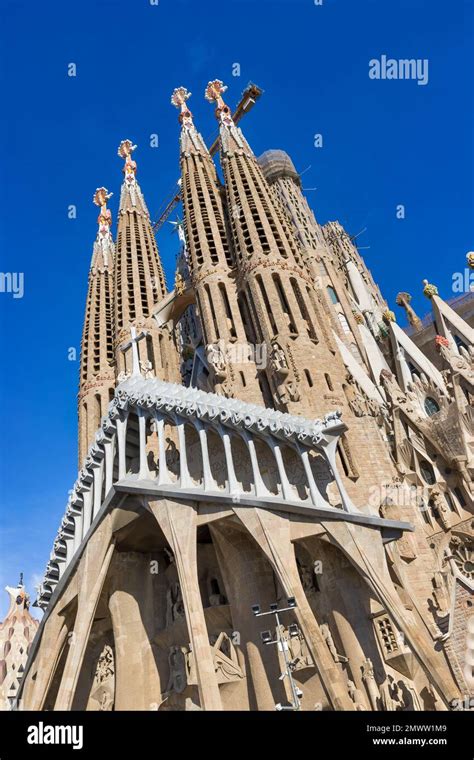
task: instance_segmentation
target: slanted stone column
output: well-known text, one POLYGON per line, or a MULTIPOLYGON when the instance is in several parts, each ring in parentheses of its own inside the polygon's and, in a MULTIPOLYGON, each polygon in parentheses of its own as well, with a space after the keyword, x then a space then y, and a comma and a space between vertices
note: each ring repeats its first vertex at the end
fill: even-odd
POLYGON ((244 530, 225 519, 209 525, 227 596, 231 609, 233 627, 240 637, 240 646, 245 658, 247 685, 247 710, 275 710, 275 704, 286 699, 284 687, 279 678, 281 674, 275 647, 262 645, 260 632, 272 624, 274 620, 255 618, 252 612, 252 605, 259 603, 263 609, 269 609, 269 605, 275 602, 274 576, 271 566, 258 546, 244 530))
POLYGON ((299 576, 293 546, 290 539, 290 521, 283 515, 256 508, 233 507, 235 514, 258 543, 272 565, 283 588, 289 596, 294 596, 297 604, 295 615, 319 674, 322 686, 332 707, 336 710, 354 710, 354 705, 347 692, 347 686, 330 653, 304 592, 299 576))
POLYGON ((150 555, 137 552, 117 552, 112 560, 110 576, 111 580, 109 603, 115 643, 115 710, 149 710, 160 704, 162 691, 159 674, 152 643, 157 627, 156 622, 157 616, 155 607, 158 595, 158 586, 159 576, 151 572, 150 555))
POLYGON ((73 635, 55 705, 55 710, 70 710, 74 696, 95 613, 114 549, 112 541, 111 521, 110 514, 104 520, 89 540, 82 557, 78 571, 80 575, 78 586, 78 609, 74 627, 73 635))
POLYGON ((222 706, 202 603, 199 586, 197 570, 196 525, 196 509, 193 505, 165 499, 149 502, 149 507, 163 532, 174 554, 185 611, 186 620, 195 663, 201 706, 203 710, 222 710, 222 706))
POLYGON ((46 622, 42 635, 41 644, 34 662, 30 668, 22 695, 22 709, 36 711, 42 710, 43 706, 65 644, 68 628, 62 616, 54 610, 46 622), (36 679, 31 678, 36 673, 36 679))
POLYGON ((412 614, 408 614, 393 585, 387 567, 381 536, 377 530, 363 526, 334 521, 323 523, 325 528, 335 545, 339 547, 366 579, 377 597, 404 636, 406 641, 424 670, 429 680, 447 703, 460 696, 457 688, 442 654, 434 650, 434 642, 429 631, 427 622, 418 612, 414 604, 412 614))

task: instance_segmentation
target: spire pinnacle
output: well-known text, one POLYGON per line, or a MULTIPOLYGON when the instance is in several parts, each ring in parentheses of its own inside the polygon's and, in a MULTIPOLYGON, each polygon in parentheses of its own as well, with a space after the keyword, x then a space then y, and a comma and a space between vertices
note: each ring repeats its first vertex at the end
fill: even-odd
MULTIPOLYGON (((111 231, 112 217, 111 212, 107 207, 107 201, 114 194, 108 192, 106 187, 97 188, 93 196, 93 203, 101 208, 97 221, 99 226, 96 244, 98 244, 102 251, 102 257, 103 265, 107 268, 109 261, 108 256, 109 250, 113 242, 111 231)), ((93 257, 93 266, 97 264, 97 258, 93 257)))
POLYGON ((216 116, 224 125, 229 126, 233 125, 233 121, 230 109, 223 100, 222 95, 227 90, 227 86, 220 80, 216 79, 217 80, 210 81, 207 86, 205 92, 205 98, 209 103, 216 102, 216 116))
POLYGON ((424 285, 423 292, 426 297, 430 299, 434 296, 438 296, 438 290, 436 286, 430 283, 429 283, 427 279, 424 279, 422 284, 424 285))
POLYGON ((137 209, 142 206, 140 210, 149 216, 142 194, 136 179, 137 165, 133 159, 132 154, 138 146, 128 139, 121 140, 117 153, 125 162, 122 171, 124 175, 124 179, 119 207, 119 215, 123 213, 127 208, 137 209))
POLYGON ((215 115, 220 124, 221 152, 225 155, 235 150, 245 153, 250 157, 254 158, 253 153, 250 147, 244 137, 241 130, 236 126, 230 109, 224 101, 221 95, 228 89, 221 80, 216 79, 208 83, 205 92, 205 99, 211 103, 215 102, 216 106, 215 115))
POLYGON ((192 126, 192 112, 187 108, 186 103, 192 93, 188 91, 185 87, 181 86, 174 89, 171 98, 171 104, 180 109, 179 122, 184 126, 192 126))
POLYGON ((422 326, 421 320, 417 315, 412 306, 410 305, 412 298, 410 294, 406 292, 399 292, 396 297, 396 303, 400 306, 405 309, 407 316, 409 324, 415 328, 415 329, 420 330, 422 326))
POLYGON ((105 237, 109 234, 112 221, 111 211, 107 207, 107 201, 112 197, 113 193, 109 193, 106 187, 97 188, 93 196, 93 203, 101 208, 97 221, 99 226, 99 237, 103 239, 105 237))
POLYGON ((137 147, 137 145, 132 143, 129 139, 126 139, 121 141, 117 152, 119 156, 126 161, 122 170, 125 176, 125 181, 129 184, 135 181, 135 177, 137 169, 137 164, 132 158, 132 153, 137 147))
POLYGON ((180 109, 179 121, 182 127, 181 140, 181 153, 192 152, 198 152, 208 154, 208 150, 201 135, 198 132, 193 122, 193 117, 192 113, 187 107, 186 103, 191 94, 185 87, 181 86, 174 89, 171 98, 171 102, 176 108, 180 109))

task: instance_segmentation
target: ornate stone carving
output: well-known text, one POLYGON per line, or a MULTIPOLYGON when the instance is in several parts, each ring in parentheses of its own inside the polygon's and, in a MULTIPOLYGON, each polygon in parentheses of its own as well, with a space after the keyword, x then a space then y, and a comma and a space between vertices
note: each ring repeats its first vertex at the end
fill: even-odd
POLYGON ((428 298, 431 299, 433 296, 438 295, 438 288, 434 285, 429 283, 428 280, 424 279, 423 282, 424 287, 423 290, 424 295, 428 298))
POLYGON ((141 360, 140 363, 141 372, 144 378, 149 379, 153 378, 155 375, 152 363, 148 360, 141 360))
POLYGON ((441 617, 444 617, 450 613, 450 597, 447 582, 446 572, 436 571, 433 576, 432 582, 433 586, 433 596, 437 610, 437 614, 441 617))
POLYGON ((364 696, 363 692, 357 688, 353 681, 349 680, 347 682, 348 692, 350 697, 354 703, 356 711, 366 711, 367 707, 364 696))
POLYGON ((136 162, 131 158, 133 151, 138 147, 129 140, 128 139, 121 141, 117 152, 119 156, 125 160, 125 164, 123 170, 126 183, 130 185, 135 183, 135 177, 137 169, 136 162))
POLYGON ((111 646, 107 643, 103 649, 96 664, 95 668, 93 684, 90 697, 93 706, 100 711, 113 711, 114 703, 115 675, 114 654, 111 646))
POLYGON ((451 523, 450 516, 450 512, 445 499, 444 495, 437 489, 433 489, 431 493, 430 498, 433 502, 433 506, 436 510, 443 527, 447 531, 450 527, 451 523))
POLYGON ((371 659, 367 658, 361 667, 362 677, 368 693, 371 705, 373 710, 378 710, 378 701, 380 696, 377 684, 375 678, 373 665, 371 659))
POLYGON ((212 647, 215 670, 218 683, 224 683, 241 680, 244 676, 243 672, 239 664, 238 655, 232 640, 226 632, 222 632, 219 634, 215 634, 210 637, 210 643, 212 647))
POLYGON ((314 572, 311 567, 297 560, 297 564, 299 575, 303 589, 305 593, 308 598, 314 595, 316 591, 316 585, 314 579, 314 572))
POLYGON ((214 379, 216 383, 223 383, 228 377, 227 357, 225 347, 223 341, 219 341, 215 343, 207 345, 207 358, 209 365, 213 372, 214 379))
POLYGON ((423 325, 421 321, 410 304, 412 299, 411 295, 406 292, 398 292, 396 299, 397 306, 398 305, 405 309, 407 316, 409 324, 419 331, 423 325))
POLYGON ((332 634, 327 623, 323 623, 320 627, 321 633, 335 662, 341 663, 345 663, 349 661, 349 659, 343 655, 339 654, 337 651, 332 634))
POLYGON ((169 627, 176 620, 184 617, 185 613, 183 600, 180 585, 177 581, 167 589, 167 595, 166 626, 169 627))
POLYGON ((184 692, 188 685, 194 680, 192 676, 193 669, 192 654, 187 647, 174 645, 170 647, 168 656, 169 672, 169 678, 163 698, 167 698, 172 693, 180 694, 184 692))
POLYGON ((462 576, 471 581, 474 581, 474 538, 461 538, 456 536, 450 541, 451 556, 461 576, 462 576))
POLYGON ((174 289, 176 294, 178 296, 183 294, 185 290, 185 283, 182 275, 178 270, 175 275, 174 289))
POLYGON ((279 343, 275 341, 272 344, 270 356, 270 364, 273 371, 283 377, 287 376, 289 372, 289 367, 285 352, 282 348, 279 343))
POLYGON ((391 310, 387 309, 383 312, 382 316, 385 323, 387 324, 391 322, 395 322, 396 320, 395 313, 391 310))

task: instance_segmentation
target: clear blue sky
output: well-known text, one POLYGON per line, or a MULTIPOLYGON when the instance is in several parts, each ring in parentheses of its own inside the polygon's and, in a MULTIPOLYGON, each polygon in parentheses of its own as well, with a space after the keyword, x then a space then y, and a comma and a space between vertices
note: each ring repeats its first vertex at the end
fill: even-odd
MULTIPOLYGON (((103 184, 115 193, 110 205, 115 216, 119 195, 122 161, 115 155, 121 138, 137 142, 138 176, 153 218, 178 177, 178 123, 169 99, 174 86, 184 85, 194 93, 189 104, 202 135, 209 140, 217 132, 212 108, 202 97, 207 80, 221 77, 228 85, 227 101, 233 106, 250 79, 266 90, 262 99, 241 125, 257 156, 268 148, 285 148, 303 176, 310 202, 320 223, 337 219, 353 234, 367 227, 358 242, 386 298, 393 305, 398 289, 410 290, 420 316, 429 310, 421 291, 421 280, 426 276, 450 298, 452 272, 464 269, 466 252, 473 249, 473 2, 460 0, 324 0, 320 7, 311 0, 256 1, 160 0, 157 7, 144 0, 46 2, 1 1, 1 36, 2 145, 0 246, 3 272, 24 272, 26 292, 21 300, 0 292, 3 374, 0 386, 3 430, 1 440, 0 619, 6 609, 5 583, 14 584, 23 569, 28 587, 42 574, 76 471, 76 405, 78 362, 67 361, 70 346, 79 350, 91 247, 96 231, 97 208, 90 202, 95 188, 103 184), (429 59, 429 83, 422 87, 414 81, 376 81, 368 78, 369 60, 381 57, 429 59), (396 219, 396 204, 406 205, 406 219, 396 219), (68 205, 77 205, 77 220, 68 220, 68 205), (313 147, 314 134, 323 134, 323 149, 313 147), (159 149, 150 148, 149 135, 159 134, 159 149), (76 78, 66 76, 69 62, 77 65, 76 78), (240 63, 241 77, 232 77, 232 64, 240 63)), ((168 278, 172 281, 177 240, 168 224, 157 237, 168 278)))

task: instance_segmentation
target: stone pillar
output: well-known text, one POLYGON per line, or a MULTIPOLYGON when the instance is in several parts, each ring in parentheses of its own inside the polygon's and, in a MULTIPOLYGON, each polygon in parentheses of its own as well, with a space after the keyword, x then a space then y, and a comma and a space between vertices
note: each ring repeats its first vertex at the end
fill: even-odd
POLYGON ((22 693, 22 709, 30 711, 38 711, 42 709, 65 644, 68 630, 62 615, 53 610, 45 624, 41 637, 41 642, 35 660, 30 667, 22 693), (36 673, 36 680, 32 679, 36 673))
POLYGON ((274 622, 273 618, 256 619, 251 609, 254 604, 260 604, 263 610, 268 610, 270 604, 275 602, 275 588, 273 570, 259 548, 242 529, 225 520, 209 524, 210 529, 231 610, 233 628, 240 636, 241 648, 245 658, 248 700, 247 710, 274 710, 277 702, 285 700, 285 692, 281 681, 279 681, 280 671, 276 647, 263 645, 259 633, 266 628, 270 628, 274 622))
POLYGON ((186 620, 195 663, 201 706, 203 710, 223 710, 214 665, 199 587, 197 568, 196 526, 196 509, 192 504, 162 499, 149 502, 149 507, 163 532, 174 554, 185 611, 186 620))
POLYGON ((304 592, 299 576, 293 546, 290 539, 290 522, 285 516, 260 509, 234 507, 234 511, 239 519, 258 543, 272 565, 283 588, 289 596, 294 596, 297 604, 295 615, 319 674, 320 680, 329 702, 335 710, 354 710, 354 705, 347 692, 347 685, 331 655, 304 592))
POLYGON ((340 548, 352 563, 367 580, 376 597, 386 610, 404 636, 406 641, 429 679, 446 703, 459 696, 459 692, 443 658, 434 649, 435 643, 430 634, 427 621, 419 614, 414 605, 411 616, 407 612, 396 591, 389 575, 381 536, 378 530, 359 525, 332 521, 323 524, 334 544, 340 548))
POLYGON ((70 646, 55 705, 55 710, 70 710, 73 700, 96 609, 107 573, 114 549, 112 541, 110 514, 101 524, 90 538, 82 556, 78 571, 79 575, 78 590, 78 609, 74 627, 74 636, 70 642, 70 646))
POLYGON ((152 574, 150 565, 151 555, 134 552, 117 552, 112 560, 109 605, 112 622, 115 646, 115 710, 149 710, 160 704, 162 691, 156 658, 153 649, 153 639, 156 632, 156 612, 155 608, 158 589, 156 582, 158 575, 152 574))

